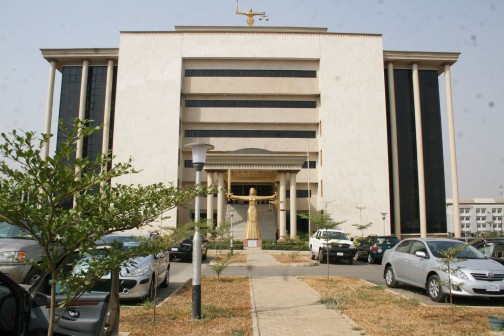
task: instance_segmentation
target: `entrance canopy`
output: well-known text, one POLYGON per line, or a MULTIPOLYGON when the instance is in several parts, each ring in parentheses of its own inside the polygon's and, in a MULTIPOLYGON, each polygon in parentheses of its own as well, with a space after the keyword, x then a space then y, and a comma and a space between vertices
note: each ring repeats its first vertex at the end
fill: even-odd
POLYGON ((205 170, 220 170, 225 169, 255 171, 297 171, 301 169, 303 164, 307 159, 306 155, 302 154, 289 154, 272 152, 267 150, 256 148, 245 148, 239 150, 219 153, 211 152, 207 153, 207 159, 205 165, 205 170))

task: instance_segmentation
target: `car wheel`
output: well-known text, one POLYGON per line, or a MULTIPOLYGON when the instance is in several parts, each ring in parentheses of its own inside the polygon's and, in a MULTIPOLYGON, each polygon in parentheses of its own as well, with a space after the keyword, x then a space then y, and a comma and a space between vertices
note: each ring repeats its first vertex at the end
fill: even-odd
POLYGON ((169 285, 169 268, 167 268, 164 279, 163 280, 160 285, 161 288, 167 288, 169 285))
POLYGON ((395 288, 398 286, 398 282, 395 277, 395 274, 391 266, 388 266, 385 271, 385 281, 387 286, 391 288, 395 288))
POLYGON ((32 266, 32 268, 28 274, 24 282, 24 284, 31 285, 35 284, 41 277, 44 273, 43 271, 38 268, 32 266))
POLYGON ((375 261, 370 253, 369 255, 368 253, 368 257, 367 260, 369 264, 374 264, 375 262, 375 261))
POLYGON ((354 258, 350 258, 347 260, 349 265, 353 265, 354 261, 354 258))
POLYGON ((324 253, 322 249, 320 249, 318 255, 318 259, 320 263, 323 263, 325 261, 325 257, 324 253))
POLYGON ((428 279, 427 286, 427 290, 429 295, 431 299, 432 300, 436 302, 442 302, 446 296, 442 291, 442 287, 439 276, 437 275, 433 275, 428 279))
POLYGON ((205 250, 205 252, 202 256, 202 260, 207 260, 207 253, 205 250))

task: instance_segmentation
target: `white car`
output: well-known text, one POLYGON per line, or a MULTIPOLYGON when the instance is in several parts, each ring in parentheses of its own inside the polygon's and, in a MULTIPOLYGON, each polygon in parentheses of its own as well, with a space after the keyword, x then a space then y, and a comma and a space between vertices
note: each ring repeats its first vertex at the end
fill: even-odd
MULTIPOLYGON (((155 254, 150 254, 138 257, 133 260, 128 261, 121 268, 120 275, 119 294, 120 300, 139 299, 146 299, 153 300, 156 286, 163 288, 168 287, 169 281, 170 262, 169 257, 169 252, 160 252, 155 254)), ((135 235, 120 233, 116 233, 102 237, 98 243, 105 245, 115 242, 121 242, 124 248, 140 245, 140 237, 135 235)))
POLYGON ((318 257, 320 263, 325 261, 329 254, 329 260, 346 260, 349 265, 353 264, 354 258, 357 250, 355 248, 352 240, 348 238, 347 234, 343 231, 335 229, 318 229, 315 233, 309 240, 310 255, 312 260, 318 257))
POLYGON ((445 268, 446 264, 441 261, 444 257, 442 253, 452 248, 461 246, 466 244, 457 240, 437 238, 410 238, 402 241, 384 254, 382 262, 384 279, 388 287, 396 287, 402 283, 425 289, 433 301, 442 302, 449 295, 448 280, 451 284, 453 296, 476 296, 494 298, 504 298, 504 266, 486 256, 472 246, 468 245, 456 254, 458 261, 454 262, 449 271, 445 268), (448 273, 452 273, 450 279, 448 277, 448 273))

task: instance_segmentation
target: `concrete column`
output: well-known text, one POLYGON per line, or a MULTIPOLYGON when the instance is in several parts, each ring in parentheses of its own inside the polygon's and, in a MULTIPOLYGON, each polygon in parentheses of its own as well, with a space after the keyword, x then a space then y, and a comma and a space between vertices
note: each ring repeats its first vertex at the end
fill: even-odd
MULTIPOLYGON (((206 208, 207 214, 207 225, 213 225, 213 209, 214 211, 213 203, 214 205, 213 198, 213 194, 209 194, 208 196, 207 194, 207 210, 206 208)), ((212 171, 207 171, 207 187, 210 188, 214 185, 214 172, 212 171)))
POLYGON ((391 133, 392 175, 393 181, 393 203, 394 219, 395 235, 401 240, 401 224, 400 201, 399 174, 397 128, 396 106, 395 95, 394 67, 392 63, 388 63, 387 67, 388 69, 388 80, 389 102, 390 121, 391 133))
POLYGON ((280 174, 279 197, 279 232, 280 238, 288 236, 286 234, 286 177, 286 173, 282 172, 280 174))
POLYGON ((418 64, 413 64, 413 70, 412 74, 413 84, 414 106, 415 110, 415 124, 416 140, 417 162, 418 177, 419 199, 420 233, 421 237, 427 237, 426 209, 425 190, 424 160, 423 155, 423 142, 421 112, 420 96, 419 81, 418 64))
MULTIPOLYGON (((51 127, 52 115, 54 92, 55 74, 56 66, 56 62, 51 60, 50 65, 49 76, 47 98, 46 106, 45 123, 45 133, 48 137, 51 134, 51 127)), ((49 137, 45 143, 44 142, 44 147, 42 153, 42 159, 46 159, 48 157, 49 153, 50 146, 50 142, 49 137)))
POLYGON ((297 212, 296 203, 297 199, 296 190, 296 172, 290 172, 290 237, 294 239, 297 235, 297 212))
MULTIPOLYGON (((88 77, 89 61, 85 60, 83 61, 82 70, 80 96, 78 116, 81 121, 85 120, 86 98, 88 77)), ((82 158, 83 154, 83 144, 84 138, 79 138, 77 142, 76 149, 76 159, 82 158)), ((79 173, 78 168, 75 173, 79 173)))
POLYGON ((224 181, 224 177, 225 173, 223 172, 218 172, 218 186, 219 192, 218 190, 217 209, 217 225, 219 226, 223 223, 225 222, 225 196, 224 187, 225 189, 224 181))
MULTIPOLYGON (((113 81, 114 61, 109 59, 108 63, 106 83, 104 113, 102 147, 102 155, 108 155, 109 149, 110 122, 111 111, 112 93, 113 81)), ((107 166, 102 167, 102 171, 107 172, 107 166)))
POLYGON ((458 181, 458 174, 456 153, 453 106, 452 97, 451 78, 450 65, 445 65, 444 69, 445 75, 445 85, 447 105, 448 123, 449 132, 450 154, 451 179, 452 183, 453 214, 453 230, 455 237, 461 237, 460 216, 458 181))

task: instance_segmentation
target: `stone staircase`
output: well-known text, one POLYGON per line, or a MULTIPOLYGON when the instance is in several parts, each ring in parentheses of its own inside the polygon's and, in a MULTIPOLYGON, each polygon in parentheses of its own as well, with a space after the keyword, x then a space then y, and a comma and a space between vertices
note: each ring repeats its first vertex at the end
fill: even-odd
MULTIPOLYGON (((260 232, 260 236, 262 240, 275 240, 275 232, 277 227, 276 210, 274 206, 269 204, 257 204, 258 223, 260 232)), ((248 204, 227 204, 226 221, 230 223, 230 213, 233 212, 233 235, 236 239, 243 240, 244 238, 246 228, 248 204)))

